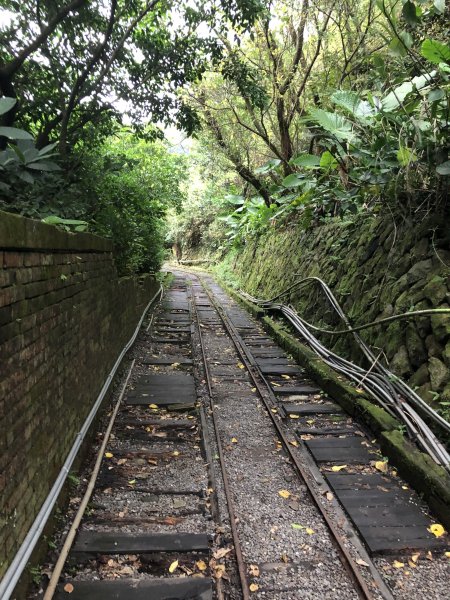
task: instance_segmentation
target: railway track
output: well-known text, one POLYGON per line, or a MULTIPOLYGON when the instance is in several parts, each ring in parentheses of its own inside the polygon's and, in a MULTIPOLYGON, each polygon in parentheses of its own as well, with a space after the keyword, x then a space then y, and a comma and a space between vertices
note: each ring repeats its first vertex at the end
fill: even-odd
POLYGON ((324 395, 262 330, 211 278, 177 270, 164 302, 141 336, 132 364, 106 431, 99 441, 97 465, 75 523, 70 531, 44 598, 97 599, 196 599, 261 597, 276 600, 304 598, 357 598, 390 600, 395 597, 375 557, 387 554, 394 558, 406 552, 442 552, 447 542, 428 531, 433 522, 415 494, 388 470, 381 472, 373 465, 383 460, 369 436, 324 395))

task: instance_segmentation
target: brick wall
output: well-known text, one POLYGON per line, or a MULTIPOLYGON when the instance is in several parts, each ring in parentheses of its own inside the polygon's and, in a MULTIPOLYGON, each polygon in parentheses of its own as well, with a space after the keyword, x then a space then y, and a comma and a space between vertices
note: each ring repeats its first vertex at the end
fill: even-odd
POLYGON ((132 334, 145 306, 157 290, 156 282, 150 277, 118 279, 112 256, 112 244, 108 241, 89 234, 70 234, 39 222, 0 212, 0 578, 4 573, 46 497, 84 421, 119 353, 132 334))

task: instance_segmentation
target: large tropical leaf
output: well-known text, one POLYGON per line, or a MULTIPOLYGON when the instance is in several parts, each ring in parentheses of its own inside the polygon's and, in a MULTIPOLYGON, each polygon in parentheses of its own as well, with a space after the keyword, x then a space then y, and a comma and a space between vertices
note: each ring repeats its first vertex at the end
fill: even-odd
POLYGON ((289 188, 297 187, 301 185, 304 181, 303 177, 299 174, 294 173, 287 176, 283 179, 282 184, 284 187, 289 188))
POLYGON ((349 140, 353 138, 352 123, 337 113, 332 113, 319 109, 310 109, 310 116, 324 129, 339 139, 349 140))
POLYGON ((422 56, 431 62, 435 64, 446 63, 450 63, 450 46, 446 44, 430 39, 425 39, 421 46, 421 52, 422 56))
POLYGON ((315 155, 307 154, 302 154, 289 161, 293 164, 301 167, 313 169, 320 167, 320 157, 315 155))
POLYGON ((9 111, 16 104, 16 100, 15 98, 7 97, 3 97, 1 98, 0 99, 0 115, 2 115, 9 111))
POLYGON ((11 127, 5 127, 1 126, 0 129, 0 136, 3 136, 13 140, 20 140, 18 139, 27 140, 31 140, 33 139, 31 134, 23 130, 17 128, 11 127))
POLYGON ((260 167, 259 167, 255 169, 255 173, 259 174, 263 174, 267 173, 271 171, 279 165, 280 165, 281 161, 282 160, 276 159, 270 159, 269 161, 260 167))
POLYGON ((368 102, 361 99, 355 92, 344 90, 338 90, 331 96, 331 100, 336 104, 344 109, 360 120, 366 120, 375 114, 375 110, 368 102))

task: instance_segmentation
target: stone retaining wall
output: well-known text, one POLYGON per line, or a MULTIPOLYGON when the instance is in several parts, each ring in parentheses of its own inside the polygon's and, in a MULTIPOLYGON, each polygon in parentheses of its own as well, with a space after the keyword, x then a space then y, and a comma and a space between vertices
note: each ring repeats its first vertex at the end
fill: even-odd
MULTIPOLYGON (((450 228, 443 218, 431 218, 413 227, 386 219, 362 215, 351 221, 337 220, 305 232, 293 225, 282 230, 276 229, 254 239, 250 239, 243 250, 232 258, 228 258, 231 267, 245 290, 263 298, 273 297, 297 278, 317 275, 328 284, 355 325, 414 309, 450 307, 450 228)), ((443 315, 394 322, 390 325, 362 331, 361 336, 380 354, 380 360, 385 356, 393 371, 408 381, 425 400, 449 414, 450 390, 450 317, 443 315)), ((315 324, 342 329, 342 324, 336 318, 322 294, 315 288, 308 288, 300 292, 293 291, 284 301, 293 304, 300 314, 315 324)), ((349 335, 338 338, 321 333, 321 338, 325 344, 355 361, 361 361, 361 352, 349 335)))
POLYGON ((113 259, 111 242, 89 234, 71 234, 32 220, 0 212, 0 518, 0 578, 5 571, 46 497, 81 427, 118 355, 132 334, 146 305, 158 288, 151 276, 118 278, 113 259))

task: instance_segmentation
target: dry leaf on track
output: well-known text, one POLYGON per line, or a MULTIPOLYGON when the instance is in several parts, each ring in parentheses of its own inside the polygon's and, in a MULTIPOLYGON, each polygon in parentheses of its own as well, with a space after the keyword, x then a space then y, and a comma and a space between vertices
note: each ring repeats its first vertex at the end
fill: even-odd
POLYGON ((369 564, 362 559, 361 558, 357 558, 359 559, 356 559, 356 563, 361 566, 369 567, 369 564))
POLYGON ((224 557, 232 551, 232 549, 230 548, 221 548, 214 552, 213 553, 213 557, 216 559, 220 559, 224 557))
POLYGON ((404 563, 396 560, 394 560, 393 565, 394 568, 399 569, 404 567, 405 566, 404 563))
POLYGON ((114 455, 110 452, 106 452, 105 455, 106 458, 112 458, 113 456, 114 455))
POLYGON ((387 461, 376 461, 375 464, 375 468, 381 472, 383 473, 387 473, 388 471, 388 465, 387 461))
POLYGON ((198 560, 200 561, 196 561, 196 563, 195 563, 197 567, 200 571, 203 571, 207 569, 207 565, 206 564, 203 560, 198 560))
POLYGON ((74 591, 74 587, 71 583, 67 583, 63 588, 66 593, 70 594, 74 591))
POLYGON ((440 537, 445 534, 445 530, 443 526, 440 524, 432 524, 428 529, 428 531, 437 537, 440 537))
POLYGON ((258 565, 252 564, 249 565, 248 571, 251 577, 259 577, 260 573, 260 571, 258 565))
POLYGON ((291 493, 287 490, 281 490, 277 493, 280 494, 278 495, 285 499, 289 498, 291 495, 291 493))
POLYGON ((249 590, 252 592, 256 592, 259 588, 259 587, 256 583, 252 583, 251 585, 250 583, 249 590))
POLYGON ((174 560, 170 565, 168 569, 169 573, 174 573, 174 571, 178 568, 179 564, 178 560, 174 560))

